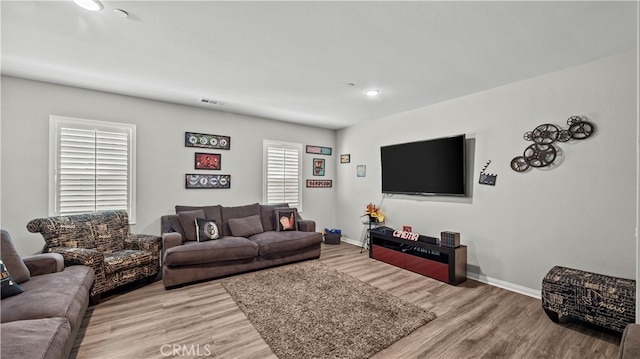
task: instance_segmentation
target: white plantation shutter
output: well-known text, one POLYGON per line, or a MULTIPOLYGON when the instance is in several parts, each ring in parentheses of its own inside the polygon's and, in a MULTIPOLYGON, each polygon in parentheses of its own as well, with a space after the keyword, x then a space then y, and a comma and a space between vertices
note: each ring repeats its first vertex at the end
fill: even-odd
POLYGON ((299 212, 301 212, 302 201, 301 198, 301 179, 302 157, 302 145, 299 144, 269 141, 264 140, 264 175, 265 179, 264 184, 264 202, 268 204, 287 202, 291 207, 297 207, 299 212))
POLYGON ((135 194, 134 187, 135 173, 134 169, 135 149, 135 126, 104 122, 74 119, 55 116, 51 116, 52 170, 52 179, 50 185, 50 215, 59 215, 83 213, 105 210, 122 209, 127 210, 131 224, 135 222, 135 194))

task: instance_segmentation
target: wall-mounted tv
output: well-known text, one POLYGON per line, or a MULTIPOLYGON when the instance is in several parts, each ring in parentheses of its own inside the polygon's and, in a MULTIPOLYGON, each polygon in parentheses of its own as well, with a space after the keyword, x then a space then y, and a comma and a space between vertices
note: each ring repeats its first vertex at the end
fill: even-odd
POLYGON ((430 195, 445 196, 466 196, 465 145, 465 134, 450 137, 384 146, 380 148, 382 171, 382 192, 389 194, 430 195))

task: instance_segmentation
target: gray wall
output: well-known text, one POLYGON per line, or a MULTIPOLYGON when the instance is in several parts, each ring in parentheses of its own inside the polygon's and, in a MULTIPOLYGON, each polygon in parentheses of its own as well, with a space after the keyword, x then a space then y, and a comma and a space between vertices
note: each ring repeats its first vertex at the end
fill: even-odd
POLYGON ((471 196, 467 198, 396 196, 384 198, 382 208, 387 217, 386 225, 395 228, 410 224, 415 232, 438 237, 442 230, 460 231, 463 244, 468 246, 469 276, 531 295, 539 295, 542 278, 552 266, 560 265, 629 278, 636 277, 637 175, 638 171, 637 148, 638 144, 637 123, 636 55, 630 52, 621 55, 508 85, 427 107, 386 117, 338 131, 337 146, 339 153, 351 153, 351 164, 337 164, 337 223, 346 237, 359 240, 364 230, 360 216, 368 202, 381 203, 381 188, 379 146, 465 133, 469 140, 471 196), (562 154, 554 167, 519 173, 512 171, 509 165, 512 158, 521 154, 529 143, 523 139, 523 133, 543 123, 551 123, 566 127, 566 120, 573 115, 584 115, 598 127, 595 135, 585 140, 559 144, 562 154), (479 173, 488 160, 493 161, 487 171, 498 174, 496 186, 478 185, 479 173), (367 177, 356 178, 357 164, 367 165, 367 177))
MULTIPOLYGON (((335 131, 198 108, 8 77, 2 77, 0 215, 2 227, 10 232, 21 256, 37 252, 44 243, 40 235, 29 233, 24 226, 31 219, 48 215, 48 189, 49 115, 56 115, 106 121, 137 124, 137 223, 130 228, 133 233, 160 234, 159 217, 164 214, 173 213, 175 204, 196 205, 221 204, 230 206, 262 202, 262 144, 265 139, 335 147, 335 131), (231 151, 214 151, 222 154, 222 173, 232 175, 232 189, 184 189, 184 173, 203 172, 194 170, 194 153, 201 150, 184 146, 184 131, 226 135, 231 136, 231 151)), ((316 220, 318 228, 334 227, 334 210, 331 205, 336 189, 303 189, 303 217, 316 220)), ((326 159, 325 179, 334 179, 335 156, 321 156, 326 159)), ((304 179, 312 178, 312 158, 320 156, 304 154, 304 179)))
MULTIPOLYGON (((304 217, 315 219, 319 227, 341 227, 345 237, 359 241, 364 229, 361 216, 367 202, 381 202, 379 146, 464 133, 470 140, 470 198, 385 197, 382 207, 390 227, 413 226, 413 231, 437 237, 442 230, 461 231, 463 244, 469 245, 469 276, 531 295, 538 295, 542 278, 553 265, 562 265, 635 279, 637 274, 638 174, 637 74, 635 53, 628 53, 419 109, 371 121, 338 132, 201 109, 2 76, 0 211, 1 226, 11 232, 22 255, 36 252, 44 244, 40 236, 28 233, 24 226, 30 219, 47 215, 48 147, 48 118, 50 114, 99 120, 132 123, 138 125, 138 223, 131 228, 134 233, 159 233, 159 216, 172 212, 175 204, 220 204, 233 205, 262 201, 262 139, 271 139, 334 147, 334 156, 326 157, 326 179, 335 179, 335 189, 304 189, 304 217), (527 143, 521 135, 543 123, 563 125, 571 115, 584 115, 598 126, 593 138, 558 145, 562 152, 557 166, 517 174, 509 168, 510 159, 521 154, 527 143), (234 176, 231 190, 184 190, 184 174, 193 171, 193 148, 184 148, 183 137, 185 130, 232 136, 232 151, 221 151, 223 171, 234 176), (493 161, 488 171, 499 174, 496 187, 478 185, 478 174, 488 159, 493 161), (356 178, 357 164, 367 164, 367 178, 356 178), (337 164, 340 153, 351 153, 350 164, 337 164)), ((311 155, 304 155, 305 178, 311 178, 311 155)))

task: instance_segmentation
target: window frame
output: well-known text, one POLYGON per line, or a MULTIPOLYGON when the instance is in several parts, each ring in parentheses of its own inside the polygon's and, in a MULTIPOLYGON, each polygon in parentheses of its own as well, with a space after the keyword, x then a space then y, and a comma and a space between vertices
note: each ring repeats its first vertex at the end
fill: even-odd
POLYGON ((272 140, 265 140, 263 142, 263 204, 272 204, 285 202, 287 201, 275 201, 269 202, 268 197, 268 149, 271 147, 278 147, 282 148, 293 149, 297 151, 298 159, 298 177, 296 182, 298 189, 298 203, 291 206, 296 207, 299 213, 302 213, 303 205, 303 162, 304 158, 303 153, 303 145, 299 143, 288 142, 272 140))
POLYGON ((58 211, 59 203, 59 156, 61 136, 61 128, 67 128, 86 130, 103 131, 123 133, 127 134, 128 153, 127 206, 127 212, 130 224, 136 224, 136 125, 76 118, 53 115, 49 115, 49 176, 48 181, 49 189, 48 210, 49 216, 54 216, 63 215, 58 211))

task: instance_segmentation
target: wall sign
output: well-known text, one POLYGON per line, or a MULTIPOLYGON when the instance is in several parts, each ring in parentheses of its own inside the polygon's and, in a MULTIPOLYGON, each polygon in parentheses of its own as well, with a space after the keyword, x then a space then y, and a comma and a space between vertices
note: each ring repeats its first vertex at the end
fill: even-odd
POLYGON ((331 188, 332 186, 332 180, 313 180, 310 179, 306 180, 306 187, 309 188, 331 188))
POLYGON ((314 158, 313 161, 313 175, 316 176, 324 176, 325 174, 325 161, 324 159, 314 158))
POLYGON ((328 147, 314 146, 310 145, 306 145, 306 153, 315 154, 327 155, 331 155, 332 153, 332 148, 328 147))
POLYGON ((191 132, 185 132, 185 147, 195 147, 217 149, 230 150, 230 137, 228 136, 195 133, 191 132))
POLYGON ((189 189, 220 188, 230 188, 231 182, 230 175, 222 175, 200 174, 185 174, 185 188, 189 189))

